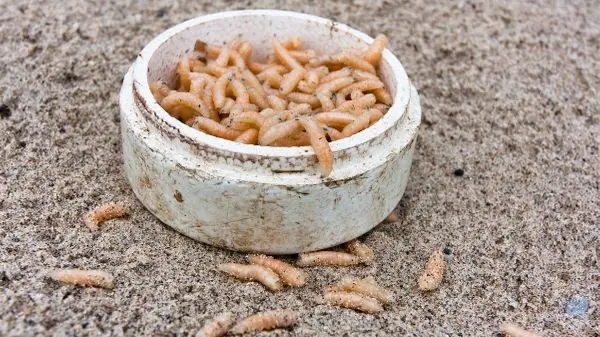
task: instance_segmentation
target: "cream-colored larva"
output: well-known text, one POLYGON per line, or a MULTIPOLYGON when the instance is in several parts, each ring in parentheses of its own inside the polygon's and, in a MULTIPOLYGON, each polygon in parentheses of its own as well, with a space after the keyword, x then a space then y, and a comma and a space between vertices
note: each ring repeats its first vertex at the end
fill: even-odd
POLYGON ((335 57, 338 61, 348 66, 358 69, 366 71, 371 73, 375 73, 375 69, 373 65, 364 59, 360 57, 349 52, 342 52, 335 57))
MULTIPOLYGON (((282 112, 279 112, 273 111, 274 113, 269 116, 265 121, 259 131, 258 140, 260 144, 261 140, 261 139, 265 139, 265 135, 269 129, 275 125, 280 123, 285 120, 285 119, 282 112)), ((272 137, 274 136, 269 136, 272 137)))
POLYGON ((230 56, 230 51, 229 47, 225 46, 220 49, 220 52, 218 56, 215 60, 214 63, 222 67, 226 67, 229 62, 230 56))
POLYGON ((181 89, 186 91, 189 90, 190 82, 190 69, 189 62, 188 58, 183 57, 178 63, 177 68, 177 73, 179 77, 179 81, 180 87, 181 89))
POLYGON ((305 64, 309 62, 310 59, 315 57, 317 55, 316 54, 315 50, 309 49, 305 49, 307 50, 300 50, 302 51, 296 50, 288 50, 288 53, 301 64, 305 64))
POLYGON ((352 74, 355 80, 359 81, 366 80, 379 80, 379 78, 376 74, 365 71, 358 69, 353 69, 352 74))
POLYGON ((335 109, 335 105, 333 101, 331 99, 331 93, 328 91, 322 91, 320 92, 316 92, 316 94, 315 94, 319 101, 323 111, 325 112, 329 111, 333 111, 335 109))
POLYGON ((262 86, 254 74, 250 71, 246 69, 241 74, 242 79, 245 83, 246 87, 249 97, 251 103, 255 104, 262 109, 269 107, 269 103, 266 98, 266 94, 262 86))
POLYGON ((539 335, 535 333, 525 330, 521 328, 520 327, 510 323, 505 323, 500 326, 500 332, 504 333, 507 337, 539 337, 539 335))
POLYGON ((224 106, 226 98, 226 89, 235 74, 232 72, 226 72, 218 78, 213 88, 213 101, 216 108, 221 108, 224 106))
POLYGON ((392 104, 393 100, 392 96, 388 90, 384 88, 378 88, 371 91, 379 101, 388 106, 392 104))
POLYGON ((240 129, 239 126, 241 124, 248 124, 258 129, 261 127, 266 118, 257 112, 253 111, 246 111, 235 114, 230 114, 230 122, 228 126, 234 129, 240 129))
POLYGON ((332 80, 344 77, 348 77, 352 75, 352 68, 350 67, 345 67, 341 69, 331 72, 324 76, 320 79, 320 83, 326 83, 332 81, 332 80))
POLYGON ((361 259, 357 256, 348 253, 333 251, 316 251, 318 252, 304 253, 300 253, 296 264, 301 267, 320 266, 347 266, 356 265, 361 263, 361 259))
POLYGON ((322 91, 337 92, 337 91, 350 85, 354 82, 353 78, 349 76, 345 76, 347 77, 340 77, 321 84, 317 87, 316 91, 318 92, 322 91))
POLYGON ((357 293, 342 291, 325 291, 324 298, 330 305, 339 306, 371 314, 380 312, 384 310, 382 306, 376 299, 364 296, 357 293))
POLYGON ((237 50, 233 49, 230 49, 230 57, 233 62, 234 65, 240 69, 245 69, 246 67, 245 59, 239 54, 237 50))
POLYGON ((306 74, 306 70, 303 68, 296 68, 284 75, 281 81, 279 90, 281 94, 286 95, 292 92, 300 81, 306 74))
POLYGON ((229 113, 231 117, 232 116, 233 116, 240 113, 249 111, 256 112, 258 111, 258 107, 254 104, 248 103, 235 103, 231 108, 229 113))
POLYGON ((234 140, 242 134, 242 131, 229 128, 211 119, 199 116, 191 120, 190 126, 209 134, 214 136, 219 137, 230 140, 234 140))
POLYGON ((307 69, 309 69, 309 71, 313 71, 317 73, 320 79, 329 74, 329 68, 326 66, 319 66, 315 67, 307 66, 307 69))
POLYGON ((224 101, 223 106, 219 109, 219 113, 224 115, 229 114, 231 110, 235 104, 235 102, 232 98, 228 97, 226 97, 224 101))
POLYGON ((337 291, 355 292, 375 299, 384 304, 388 304, 394 301, 393 293, 379 286, 372 277, 369 277, 362 279, 351 277, 346 277, 339 282, 329 287, 330 290, 337 291))
POLYGON ((396 222, 400 219, 395 211, 392 211, 388 216, 386 219, 386 222, 391 223, 396 222))
POLYGON ((384 86, 383 82, 379 80, 364 80, 362 81, 356 82, 346 86, 341 89, 340 92, 345 95, 349 95, 352 91, 357 90, 364 92, 365 92, 381 88, 385 87, 384 86))
POLYGON ((329 126, 343 128, 352 123, 356 120, 356 117, 352 115, 347 113, 334 111, 335 112, 323 112, 316 115, 313 117, 319 122, 329 126))
POLYGON ((153 95, 157 100, 159 104, 164 98, 165 97, 171 93, 171 89, 165 83, 161 81, 157 81, 150 84, 150 89, 153 95))
POLYGON ((295 58, 290 55, 288 50, 284 48, 278 40, 274 39, 272 41, 272 45, 275 57, 289 70, 298 69, 305 69, 295 58))
POLYGON ((297 49, 301 46, 302 42, 300 38, 298 37, 290 37, 285 40, 281 42, 282 46, 287 49, 289 50, 293 50, 297 49))
POLYGON ((443 279, 444 271, 445 267, 445 263, 443 254, 441 250, 436 250, 430 257, 425 267, 424 273, 422 274, 418 280, 418 286, 421 291, 429 291, 437 289, 441 283, 443 279))
POLYGON ((262 283, 267 288, 272 291, 279 291, 282 287, 280 279, 271 269, 258 265, 249 265, 234 263, 226 263, 218 265, 218 269, 239 279, 247 281, 256 281, 262 283))
POLYGON ((248 262, 252 264, 260 265, 268 268, 272 270, 279 275, 280 278, 283 283, 295 287, 299 287, 304 285, 306 281, 306 277, 305 273, 301 270, 285 262, 281 261, 269 256, 263 255, 249 255, 248 258, 248 262))
POLYGON ((294 312, 289 310, 273 310, 247 317, 235 325, 230 331, 232 334, 241 334, 260 331, 271 330, 279 328, 287 328, 296 324, 298 315, 294 312))
POLYGON ((342 105, 346 102, 346 95, 343 94, 339 92, 338 91, 335 95, 335 101, 336 107, 338 107, 342 105))
POLYGON ((312 111, 311 105, 310 104, 302 103, 297 103, 292 102, 288 103, 288 110, 292 117, 293 116, 297 116, 310 114, 312 111))
POLYGON ((245 62, 248 62, 252 53, 253 48, 249 42, 243 42, 241 46, 239 47, 238 52, 245 62))
POLYGON ((98 229, 98 225, 103 222, 111 219, 123 217, 129 214, 129 208, 127 204, 123 203, 109 203, 97 207, 89 211, 84 215, 83 219, 84 223, 91 231, 95 231, 98 229))
POLYGON ((275 95, 270 95, 266 97, 269 103, 269 104, 273 109, 278 110, 285 110, 287 107, 288 101, 275 95))
POLYGON ((361 131, 367 128, 370 124, 374 123, 380 119, 383 115, 381 112, 375 109, 369 109, 362 114, 356 117, 355 121, 348 125, 342 130, 342 134, 346 137, 348 137, 361 131))
POLYGON ((243 84, 239 79, 235 78, 233 78, 230 82, 231 87, 233 91, 233 93, 236 98, 236 103, 249 103, 249 96, 245 86, 243 84))
POLYGON ((365 95, 364 94, 362 91, 358 90, 353 90, 350 95, 350 99, 353 100, 357 99, 365 95))
POLYGON ((364 263, 368 264, 373 262, 374 258, 374 253, 372 249, 368 246, 360 241, 355 239, 350 241, 346 244, 346 248, 350 253, 359 257, 364 263))
POLYGON ((296 132, 302 128, 297 120, 293 119, 272 126, 267 129, 265 133, 261 135, 259 134, 259 145, 268 145, 279 139, 290 135, 296 132))
POLYGON ((316 108, 320 106, 320 102, 316 95, 306 93, 296 92, 292 92, 287 95, 288 99, 293 102, 298 103, 304 103, 309 104, 312 108, 316 108))
MULTIPOLYGON (((191 93, 187 92, 172 92, 161 101, 161 106, 168 112, 172 111, 173 108, 183 105, 195 111, 197 115, 203 116, 210 119, 210 113, 206 104, 203 100, 191 93)), ((194 116, 190 116, 186 118, 182 117, 184 121, 194 116)))
POLYGON ((324 125, 320 124, 322 125, 320 125, 327 134, 331 140, 331 141, 335 141, 344 138, 343 134, 335 128, 324 125))
POLYGON ((370 107, 376 103, 376 97, 372 94, 367 94, 357 98, 344 102, 339 106, 338 106, 336 110, 350 113, 354 115, 358 115, 362 113, 370 107))
POLYGON ((251 128, 246 130, 243 133, 234 140, 237 142, 247 144, 256 144, 258 140, 258 130, 251 128))
POLYGON ((387 37, 382 34, 378 34, 372 43, 364 54, 363 58, 374 66, 378 65, 387 42, 387 37))
POLYGON ((318 160, 319 168, 322 176, 325 177, 329 175, 332 171, 334 158, 324 131, 312 118, 303 117, 299 119, 300 125, 305 129, 308 134, 311 146, 313 147, 315 154, 318 160))
POLYGON ((109 273, 99 270, 64 269, 58 269, 49 273, 49 277, 56 281, 63 283, 81 286, 89 286, 100 287, 110 289, 114 288, 114 277, 109 273))
POLYGON ((228 312, 227 313, 223 313, 217 316, 213 319, 207 322, 203 327, 196 335, 196 337, 218 337, 225 336, 232 325, 233 325, 234 321, 233 315, 228 312))
POLYGON ((369 126, 369 117, 368 113, 364 113, 356 117, 354 121, 343 128, 342 133, 345 137, 348 137, 357 133, 365 129, 369 126))

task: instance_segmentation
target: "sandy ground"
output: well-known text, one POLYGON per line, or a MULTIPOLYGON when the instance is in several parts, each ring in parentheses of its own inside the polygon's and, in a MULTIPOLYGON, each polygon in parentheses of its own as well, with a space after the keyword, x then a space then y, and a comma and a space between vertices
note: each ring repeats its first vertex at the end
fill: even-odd
POLYGON ((470 1, 443 5, 434 1, 333 1, 321 6, 318 1, 197 1, 170 3, 166 1, 0 1, 0 336, 51 335, 141 335, 174 336, 196 332, 208 318, 228 309, 240 316, 275 308, 290 308, 301 312, 299 324, 292 330, 277 330, 274 335, 325 336, 499 336, 498 325, 510 320, 546 336, 600 336, 600 190, 600 56, 600 6, 597 1, 484 2, 470 1), (167 27, 204 13, 243 8, 275 8, 294 9, 339 20, 373 35, 381 31, 390 37, 390 47, 399 57, 419 89, 425 114, 409 185, 399 208, 400 222, 380 226, 363 238, 378 254, 375 266, 347 269, 309 269, 310 281, 306 287, 272 294, 253 283, 239 283, 215 271, 215 263, 241 260, 243 256, 195 242, 165 227, 137 202, 122 173, 117 96, 123 75, 142 46, 167 27), (322 287, 348 274, 372 276, 397 294, 397 303, 380 315, 372 316, 320 304, 315 299, 322 287), (59 285, 45 278, 47 270, 59 267, 99 268, 115 274, 115 290, 87 289, 59 285), (116 199, 133 203, 133 216, 109 223, 93 234, 81 225, 80 215, 93 206, 116 199), (425 295, 416 290, 416 279, 433 248, 449 247, 447 276, 439 290, 425 295))

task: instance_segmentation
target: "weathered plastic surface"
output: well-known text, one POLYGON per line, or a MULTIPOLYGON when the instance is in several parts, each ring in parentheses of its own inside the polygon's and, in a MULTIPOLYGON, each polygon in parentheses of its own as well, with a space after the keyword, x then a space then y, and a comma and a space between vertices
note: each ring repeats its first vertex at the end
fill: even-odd
POLYGON ((189 237, 212 245, 240 251, 286 254, 317 250, 336 245, 359 236, 379 224, 394 208, 401 198, 407 184, 417 133, 421 118, 419 99, 398 60, 386 49, 382 69, 383 76, 395 97, 394 105, 380 121, 357 135, 331 143, 335 160, 333 173, 325 179, 319 176, 314 153, 310 147, 279 148, 241 144, 210 136, 187 126, 170 117, 153 99, 148 87, 149 80, 172 80, 177 59, 199 38, 212 43, 227 41, 240 32, 258 48, 270 49, 270 35, 265 35, 264 26, 282 36, 300 36, 310 48, 330 52, 349 47, 360 47, 373 40, 369 37, 346 26, 313 16, 289 12, 264 10, 219 13, 191 20, 166 31, 154 40, 143 50, 125 78, 120 97, 123 150, 126 176, 139 200, 163 222, 189 237))

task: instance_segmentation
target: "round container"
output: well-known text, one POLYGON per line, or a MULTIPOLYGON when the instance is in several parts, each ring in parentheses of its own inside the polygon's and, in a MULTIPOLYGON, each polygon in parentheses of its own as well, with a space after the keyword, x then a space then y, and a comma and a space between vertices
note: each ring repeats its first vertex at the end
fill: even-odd
POLYGON ((211 136, 187 126, 170 116, 154 99, 149 89, 149 82, 161 79, 173 85, 177 60, 190 53, 197 38, 212 43, 223 43, 238 35, 254 46, 253 58, 263 58, 271 49, 270 42, 273 37, 299 36, 307 47, 322 52, 333 53, 346 48, 363 48, 374 39, 345 25, 322 18, 293 12, 266 10, 225 12, 199 17, 180 24, 162 33, 145 47, 125 77, 120 95, 122 138, 125 173, 137 197, 160 220, 185 235, 208 244, 239 251, 287 254, 318 250, 337 245, 357 237, 379 224, 395 207, 401 198, 406 186, 421 117, 418 96, 399 61, 388 49, 384 51, 380 72, 394 98, 394 104, 382 119, 367 129, 351 137, 330 143, 334 156, 334 167, 330 177, 320 178, 315 155, 311 147, 271 147, 242 144, 211 136))

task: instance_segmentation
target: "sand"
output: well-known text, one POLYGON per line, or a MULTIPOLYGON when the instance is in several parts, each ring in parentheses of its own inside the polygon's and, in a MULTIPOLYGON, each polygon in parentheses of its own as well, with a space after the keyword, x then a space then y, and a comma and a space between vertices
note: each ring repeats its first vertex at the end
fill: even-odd
POLYGON ((443 5, 435 1, 333 1, 323 5, 316 1, 196 1, 172 3, 165 1, 0 1, 0 331, 0 336, 61 335, 79 336, 138 335, 172 336, 194 334, 208 318, 227 310, 238 316, 284 307, 302 314, 293 330, 278 330, 272 335, 323 336, 497 336, 500 323, 513 322, 546 336, 598 336, 600 332, 599 246, 600 232, 600 7, 597 1, 517 2, 470 1, 443 5), (378 260, 373 266, 354 268, 312 268, 307 287, 271 294, 258 284, 238 282, 214 270, 216 263, 242 261, 243 255, 213 248, 184 237, 157 221, 134 197, 123 175, 117 97, 123 75, 142 46, 164 29, 193 16, 225 10, 262 7, 292 9, 336 19, 373 35, 381 31, 390 37, 390 48, 398 55, 421 93, 424 117, 410 181, 399 207, 399 222, 380 226, 363 237, 373 248, 378 260), (316 300, 323 287, 347 275, 374 276, 379 283, 395 292, 398 301, 376 317, 325 305, 316 300), (100 269, 111 272, 117 281, 114 290, 62 286, 45 277, 48 270, 61 267, 100 269), (426 295, 417 290, 416 281, 431 251, 437 247, 447 248, 447 274, 439 289, 426 295), (91 234, 79 219, 88 209, 108 201, 132 202, 132 216, 110 222, 91 234), (589 302, 587 309, 566 312, 571 300, 589 302))

